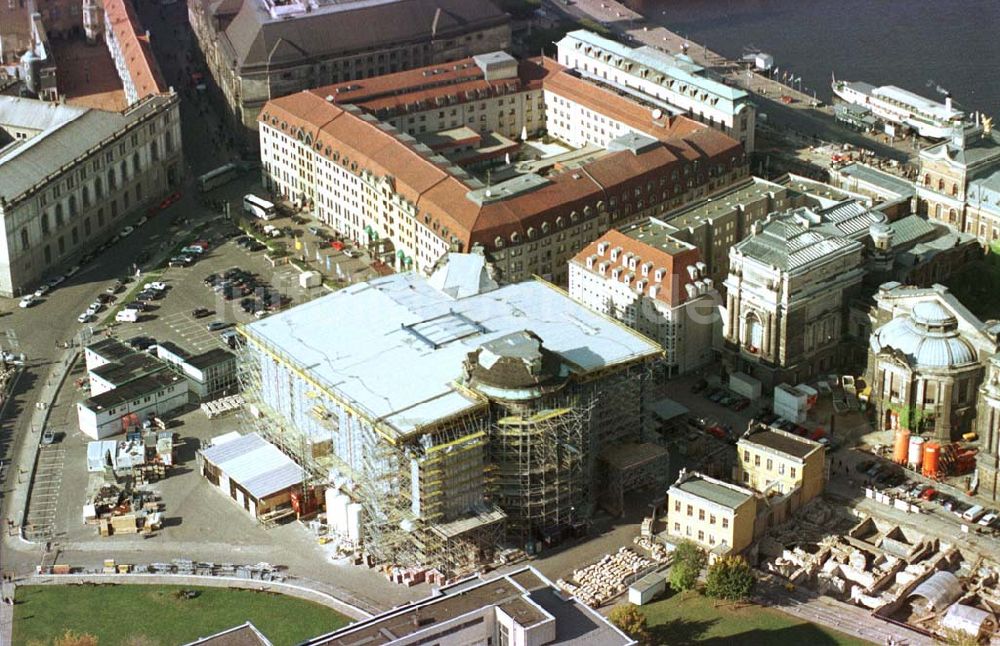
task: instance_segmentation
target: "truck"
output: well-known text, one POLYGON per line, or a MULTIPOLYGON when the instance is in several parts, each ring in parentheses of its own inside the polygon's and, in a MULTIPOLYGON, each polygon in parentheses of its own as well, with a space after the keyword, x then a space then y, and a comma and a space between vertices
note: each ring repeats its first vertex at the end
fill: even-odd
POLYGON ((116 313, 115 320, 117 322, 137 322, 139 314, 138 310, 129 308, 125 308, 116 313))

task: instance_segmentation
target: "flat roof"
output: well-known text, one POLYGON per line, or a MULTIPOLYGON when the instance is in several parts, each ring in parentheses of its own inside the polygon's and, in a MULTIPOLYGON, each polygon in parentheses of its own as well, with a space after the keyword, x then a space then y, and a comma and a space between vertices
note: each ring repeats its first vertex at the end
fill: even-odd
POLYGON ((214 348, 210 350, 186 359, 185 363, 195 368, 202 369, 230 361, 236 359, 234 354, 222 348, 214 348))
POLYGON ((756 444, 798 458, 803 459, 823 446, 811 440, 788 433, 771 429, 767 429, 752 433, 740 439, 740 443, 756 444))
POLYGON ((145 353, 132 353, 120 359, 95 368, 89 372, 116 386, 124 385, 141 377, 166 369, 166 364, 159 360, 145 353))
POLYGON ((624 470, 637 467, 662 458, 667 454, 667 448, 647 442, 645 443, 627 443, 610 446, 601 452, 600 458, 615 469, 624 470))
POLYGON ((668 213, 659 218, 668 225, 681 229, 698 225, 706 220, 710 221, 717 217, 731 214, 737 207, 764 199, 775 193, 779 196, 788 190, 784 186, 758 177, 751 177, 720 193, 668 213))
POLYGON ((273 646, 271 642, 250 622, 246 623, 197 640, 189 643, 184 646, 273 646))
POLYGON ((155 392, 175 383, 184 383, 182 378, 174 372, 167 370, 162 370, 140 378, 101 394, 91 397, 80 404, 91 410, 98 411, 116 406, 155 392))
POLYGON ((676 489, 692 495, 715 503, 723 507, 734 510, 753 497, 753 493, 733 485, 727 485, 696 474, 678 484, 672 485, 671 490, 676 489))
POLYGON ((114 337, 108 337, 93 344, 86 346, 86 350, 108 361, 117 361, 136 353, 136 350, 114 337))
MULTIPOLYGON (((552 644, 579 646, 627 646, 636 643, 616 629, 603 617, 573 598, 565 599, 556 591, 554 585, 533 568, 529 567, 487 580, 466 580, 444 588, 437 594, 389 611, 330 633, 303 642, 302 646, 376 646, 395 643, 404 639, 419 639, 418 632, 426 630, 430 638, 438 626, 459 617, 492 612, 496 606, 514 617, 518 623, 529 627, 549 618, 555 619, 556 637, 552 644)), ((433 642, 451 643, 443 636, 433 642)))
POLYGON ((854 162, 840 168, 839 172, 854 178, 861 182, 867 183, 900 197, 914 195, 916 191, 913 183, 886 172, 858 162, 854 162))
POLYGON ((205 460, 216 466, 258 500, 283 491, 294 485, 303 483, 304 471, 294 461, 275 446, 265 440, 255 432, 236 439, 201 450, 205 460))
POLYGON ((479 280, 486 268, 483 260, 461 267, 445 265, 452 283, 466 285, 465 295, 481 284, 487 290, 456 298, 431 286, 436 278, 426 279, 414 273, 395 274, 352 286, 247 325, 243 330, 251 344, 260 344, 289 363, 307 372, 318 384, 368 417, 404 436, 441 419, 484 405, 458 385, 466 356, 484 344, 514 332, 531 331, 576 374, 582 375, 614 365, 650 358, 660 353, 659 346, 632 330, 577 303, 564 292, 543 281, 528 281, 494 289, 479 280), (476 274, 466 281, 450 275, 459 269, 476 274), (336 320, 336 334, 329 333, 331 321, 336 320))

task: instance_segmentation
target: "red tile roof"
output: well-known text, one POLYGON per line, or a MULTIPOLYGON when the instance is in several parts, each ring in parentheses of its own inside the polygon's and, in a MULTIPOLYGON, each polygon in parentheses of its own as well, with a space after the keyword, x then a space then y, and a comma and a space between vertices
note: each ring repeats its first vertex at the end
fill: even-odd
POLYGON ((588 245, 571 260, 596 275, 601 275, 598 268, 600 263, 607 262, 608 266, 604 278, 612 280, 611 270, 615 267, 623 267, 617 281, 624 284, 626 274, 631 274, 633 287, 639 279, 646 281, 643 291, 648 295, 650 286, 658 286, 655 298, 673 307, 683 304, 687 299, 686 285, 694 282, 686 268, 702 260, 698 249, 679 240, 676 250, 651 245, 613 229, 588 245), (636 258, 636 269, 632 270, 622 261, 631 255, 636 258), (617 248, 621 251, 616 261, 611 261, 611 251, 617 248), (657 269, 664 270, 661 282, 654 281, 657 269), (641 275, 644 263, 652 263, 646 276, 641 275), (595 256, 593 268, 587 269, 587 258, 595 256), (598 253, 602 245, 606 245, 605 253, 598 253))
MULTIPOLYGON (((525 240, 530 227, 541 228, 543 221, 553 225, 558 215, 567 221, 573 213, 582 218, 584 209, 633 184, 642 186, 651 178, 664 176, 670 167, 684 160, 699 159, 730 168, 731 158, 743 158, 740 143, 722 133, 680 116, 654 124, 645 108, 570 75, 561 67, 545 58, 541 65, 546 89, 551 79, 560 78, 553 91, 572 93, 573 100, 588 101, 599 111, 609 110, 614 117, 660 140, 662 144, 638 155, 628 151, 608 153, 578 169, 547 175, 547 185, 506 199, 480 205, 465 196, 472 189, 446 169, 452 164, 438 164, 400 139, 397 130, 386 131, 379 121, 355 108, 348 109, 325 98, 332 95, 328 88, 302 92, 268 101, 259 119, 291 136, 311 134, 316 152, 341 164, 354 162, 378 176, 393 176, 397 193, 416 204, 423 220, 445 239, 456 238, 467 250, 474 242, 492 248, 498 236, 508 241, 515 231, 525 240)), ((366 84, 354 92, 355 97, 374 95, 392 86, 385 78, 353 82, 347 85, 366 84)), ((388 76, 405 81, 424 77, 419 69, 388 76)))
POLYGON ((104 0, 104 10, 111 25, 116 39, 121 48, 130 77, 140 100, 151 95, 167 93, 168 88, 153 54, 148 34, 142 26, 130 0, 104 0))

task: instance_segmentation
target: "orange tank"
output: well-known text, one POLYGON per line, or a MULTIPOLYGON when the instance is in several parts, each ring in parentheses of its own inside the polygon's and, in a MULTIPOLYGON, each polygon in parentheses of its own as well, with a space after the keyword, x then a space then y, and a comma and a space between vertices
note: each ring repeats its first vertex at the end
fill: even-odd
POLYGON ((898 464, 905 464, 907 460, 909 446, 909 442, 911 433, 909 429, 902 428, 898 428, 895 433, 895 439, 893 455, 893 461, 898 464))
POLYGON ((936 478, 938 475, 938 468, 941 449, 941 445, 937 442, 927 442, 924 447, 924 452, 922 469, 922 473, 925 477, 936 478))

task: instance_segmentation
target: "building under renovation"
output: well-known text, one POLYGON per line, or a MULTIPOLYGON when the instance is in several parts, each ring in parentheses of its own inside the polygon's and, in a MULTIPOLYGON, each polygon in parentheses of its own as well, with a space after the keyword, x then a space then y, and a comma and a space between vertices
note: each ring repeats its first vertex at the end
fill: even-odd
MULTIPOLYGON (((361 506, 364 549, 382 562, 433 567, 454 573, 488 559, 499 543, 530 550, 590 518, 604 484, 602 452, 643 440, 642 406, 651 366, 662 354, 654 343, 614 321, 595 314, 543 281, 497 287, 480 255, 451 254, 429 279, 410 272, 355 285, 244 327, 242 370, 250 424, 302 463, 313 485, 337 488, 361 506)), ((643 460, 636 469, 650 470, 643 460)))

